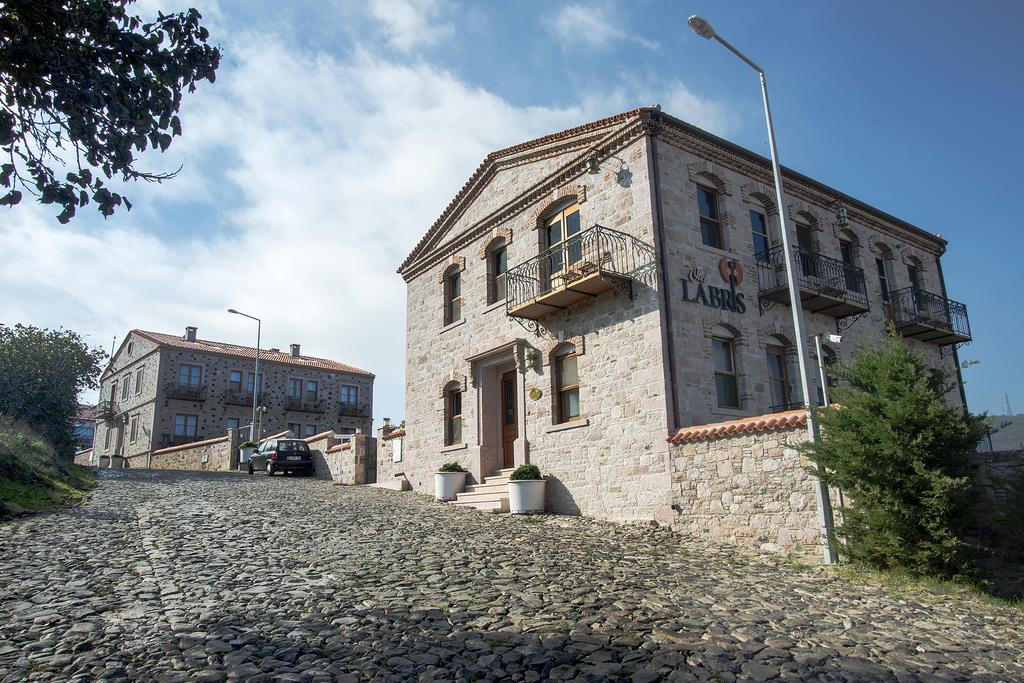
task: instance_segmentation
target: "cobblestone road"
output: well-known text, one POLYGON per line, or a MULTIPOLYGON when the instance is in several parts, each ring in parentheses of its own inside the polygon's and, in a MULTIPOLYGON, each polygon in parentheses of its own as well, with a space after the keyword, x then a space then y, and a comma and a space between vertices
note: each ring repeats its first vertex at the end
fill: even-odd
POLYGON ((300 478, 129 471, 108 473, 90 502, 63 513, 0 522, 0 681, 72 679, 325 681, 330 680, 692 680, 1024 680, 1024 624, 1019 610, 939 596, 893 597, 883 588, 850 584, 822 570, 773 565, 657 530, 609 525, 577 518, 547 517, 539 521, 490 515, 433 503, 413 494, 333 485, 300 478))

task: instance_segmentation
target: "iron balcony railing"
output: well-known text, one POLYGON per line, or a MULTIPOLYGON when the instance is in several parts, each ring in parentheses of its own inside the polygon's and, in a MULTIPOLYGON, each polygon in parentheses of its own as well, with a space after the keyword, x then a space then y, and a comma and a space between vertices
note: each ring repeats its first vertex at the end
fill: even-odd
MULTIPOLYGON (((226 391, 224 400, 226 404, 251 406, 253 403, 253 392, 249 391, 229 390, 226 391)), ((264 401, 264 396, 261 392, 257 398, 257 402, 262 405, 264 401)))
POLYGON ((112 418, 116 412, 116 406, 114 402, 115 401, 108 400, 104 401, 100 401, 97 405, 96 410, 96 415, 97 419, 107 420, 112 418))
POLYGON ((535 300, 580 278, 597 273, 631 277, 654 262, 653 248, 631 235, 598 225, 594 225, 559 244, 508 270, 507 277, 506 310, 511 310, 535 300))
POLYGON ((178 435, 165 433, 161 435, 160 444, 160 448, 167 448, 195 442, 199 440, 198 436, 190 435, 178 435))
POLYGON ((366 417, 366 409, 363 407, 356 404, 342 402, 339 406, 338 415, 345 417, 366 417))
POLYGON ((317 413, 321 413, 325 412, 324 402, 322 399, 318 400, 306 400, 296 397, 288 397, 286 400, 286 410, 291 411, 317 413))
POLYGON ((918 325, 948 332, 959 337, 971 338, 971 334, 966 304, 914 287, 908 287, 890 292, 887 312, 898 328, 918 325))
MULTIPOLYGON (((843 301, 865 308, 869 307, 863 269, 836 259, 799 248, 794 248, 794 267, 797 283, 801 290, 843 301)), ((757 264, 760 292, 766 292, 787 288, 784 253, 780 245, 757 255, 757 264)))
POLYGON ((206 385, 200 384, 183 383, 173 382, 166 386, 165 392, 168 398, 175 399, 195 401, 206 401, 206 385))

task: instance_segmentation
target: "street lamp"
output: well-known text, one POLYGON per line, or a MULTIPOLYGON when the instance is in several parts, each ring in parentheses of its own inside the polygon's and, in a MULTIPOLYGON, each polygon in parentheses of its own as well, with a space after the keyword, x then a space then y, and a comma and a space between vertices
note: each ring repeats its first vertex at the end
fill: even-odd
POLYGON ((257 322, 257 339, 253 389, 252 418, 250 429, 250 440, 257 442, 256 436, 257 400, 261 383, 260 384, 259 365, 261 326, 261 320, 257 317, 246 314, 232 308, 227 310, 227 312, 249 318, 257 322))
MULTIPOLYGON (((807 429, 810 442, 815 443, 819 438, 816 416, 810 400, 810 379, 807 358, 808 353, 801 299, 795 277, 795 272, 786 223, 781 170, 779 162, 764 70, 719 35, 705 19, 695 15, 688 18, 688 25, 699 36, 705 39, 715 39, 756 71, 760 79, 775 185, 783 254, 792 314, 804 407, 807 413, 807 429)), ((824 559, 828 565, 837 561, 833 540, 833 519, 828 490, 821 478, 816 478, 816 494, 822 539, 824 559)))

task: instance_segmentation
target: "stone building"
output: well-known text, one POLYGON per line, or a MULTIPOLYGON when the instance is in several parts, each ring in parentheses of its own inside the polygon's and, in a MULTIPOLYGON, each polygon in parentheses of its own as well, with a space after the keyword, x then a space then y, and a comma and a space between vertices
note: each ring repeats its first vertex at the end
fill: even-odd
POLYGON ((94 452, 97 457, 116 455, 126 457, 130 467, 146 467, 152 450, 223 436, 229 428, 239 430, 245 438, 249 436, 254 391, 258 392, 258 425, 261 436, 291 429, 300 438, 331 430, 340 435, 371 432, 374 374, 339 362, 300 354, 300 344, 292 344, 289 353, 273 348, 259 351, 259 378, 255 377, 256 348, 200 339, 195 327, 187 327, 184 336, 133 330, 125 338, 101 376, 100 386, 101 398, 97 407, 94 452))
POLYGON ((913 348, 955 373, 957 345, 971 339, 965 306, 947 298, 940 261, 945 240, 794 171, 785 170, 785 206, 776 205, 769 160, 650 107, 633 110, 489 154, 398 269, 407 284, 406 426, 400 456, 378 458, 378 481, 403 476, 415 490, 429 491, 438 465, 455 460, 471 471, 474 487, 522 462, 536 463, 548 477, 548 509, 585 514, 616 520, 660 520, 678 524, 680 487, 673 477, 671 436, 683 428, 788 410, 801 399, 779 230, 779 212, 785 211, 809 335, 842 332, 842 343, 824 345, 824 362, 848 358, 858 344, 877 341, 891 320, 913 348))

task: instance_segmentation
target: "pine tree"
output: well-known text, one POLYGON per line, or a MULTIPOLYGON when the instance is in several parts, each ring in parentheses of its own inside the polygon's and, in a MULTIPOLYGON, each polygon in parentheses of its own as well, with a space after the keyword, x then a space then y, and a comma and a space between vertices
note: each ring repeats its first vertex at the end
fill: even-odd
POLYGON ((839 529, 840 552, 851 560, 886 569, 900 568, 916 574, 951 578, 971 576, 974 548, 965 538, 964 529, 971 511, 971 485, 968 468, 968 454, 974 449, 984 431, 984 416, 971 415, 959 403, 945 400, 951 388, 946 371, 928 367, 921 355, 910 350, 895 329, 890 329, 881 347, 859 349, 850 363, 839 365, 834 374, 843 382, 833 393, 837 406, 821 409, 822 439, 804 449, 807 456, 819 465, 826 483, 843 491, 846 504, 839 529))

